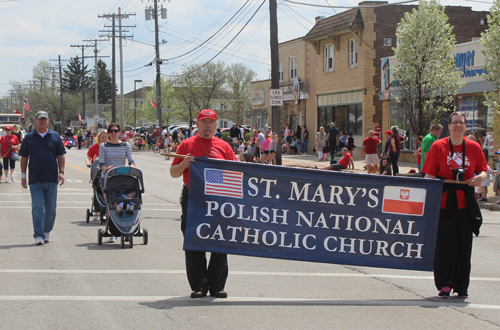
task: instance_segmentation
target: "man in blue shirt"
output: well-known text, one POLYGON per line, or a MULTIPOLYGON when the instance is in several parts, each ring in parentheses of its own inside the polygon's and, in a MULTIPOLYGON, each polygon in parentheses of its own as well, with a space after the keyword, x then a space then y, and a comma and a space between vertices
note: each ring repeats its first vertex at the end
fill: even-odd
POLYGON ((32 204, 32 216, 34 231, 35 244, 42 245, 51 241, 50 234, 54 225, 56 213, 57 189, 57 184, 64 185, 65 151, 60 135, 56 132, 48 128, 49 121, 47 112, 43 111, 38 111, 35 116, 36 130, 26 135, 20 150, 21 162, 21 186, 27 190, 28 186, 26 175, 27 168, 29 168, 29 182, 32 204))

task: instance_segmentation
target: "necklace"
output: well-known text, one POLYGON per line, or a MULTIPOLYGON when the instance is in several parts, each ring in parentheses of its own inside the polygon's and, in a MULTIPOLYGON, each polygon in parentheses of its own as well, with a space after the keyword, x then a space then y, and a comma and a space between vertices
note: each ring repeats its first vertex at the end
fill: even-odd
POLYGON ((208 148, 208 150, 206 150, 204 146, 201 138, 199 138, 199 140, 205 153, 205 158, 209 158, 208 155, 208 151, 209 153, 213 140, 213 138, 211 139, 210 144, 208 148))

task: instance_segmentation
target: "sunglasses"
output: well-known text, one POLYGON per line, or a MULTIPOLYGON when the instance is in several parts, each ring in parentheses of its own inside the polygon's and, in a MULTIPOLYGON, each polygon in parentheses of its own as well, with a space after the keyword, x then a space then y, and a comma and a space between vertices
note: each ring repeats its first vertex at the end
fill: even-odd
POLYGON ((111 129, 107 131, 110 133, 117 133, 121 131, 117 129, 116 129, 111 129))

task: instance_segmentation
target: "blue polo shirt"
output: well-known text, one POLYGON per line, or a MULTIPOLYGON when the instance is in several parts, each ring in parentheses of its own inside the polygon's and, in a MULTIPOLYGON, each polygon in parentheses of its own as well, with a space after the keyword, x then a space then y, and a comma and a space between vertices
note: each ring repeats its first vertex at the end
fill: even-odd
POLYGON ((30 184, 51 182, 58 183, 58 173, 57 156, 66 154, 60 135, 56 132, 49 129, 42 139, 42 137, 36 130, 26 135, 21 146, 19 154, 20 156, 28 158, 29 185, 30 184))

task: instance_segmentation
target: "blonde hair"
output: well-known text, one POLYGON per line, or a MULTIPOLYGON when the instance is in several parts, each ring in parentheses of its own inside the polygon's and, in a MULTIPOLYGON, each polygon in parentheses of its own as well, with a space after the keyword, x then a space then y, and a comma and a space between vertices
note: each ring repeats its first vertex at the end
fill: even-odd
POLYGON ((322 125, 320 128, 320 132, 323 132, 324 131, 324 127, 322 125))
MULTIPOLYGON (((99 144, 100 142, 100 138, 103 133, 108 134, 108 131, 105 129, 104 129, 100 131, 96 137, 94 141, 94 143, 95 143, 99 144)), ((109 141, 109 137, 108 135, 108 139, 109 141)))

